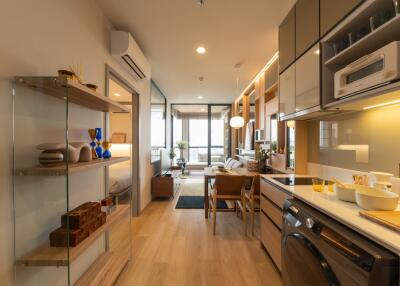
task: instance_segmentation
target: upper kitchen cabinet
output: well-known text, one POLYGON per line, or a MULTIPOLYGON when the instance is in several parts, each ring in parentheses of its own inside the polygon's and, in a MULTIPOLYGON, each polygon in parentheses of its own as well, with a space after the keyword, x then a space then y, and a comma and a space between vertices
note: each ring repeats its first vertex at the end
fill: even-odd
POLYGON ((290 64, 294 62, 295 58, 295 23, 296 25, 295 16, 295 8, 293 7, 279 27, 279 69, 280 73, 286 69, 290 64))
POLYGON ((280 75, 279 80, 279 116, 282 117, 286 116, 295 112, 295 66, 294 64, 291 66, 280 75))
POLYGON ((296 97, 295 102, 296 112, 304 110, 312 107, 319 106, 320 102, 320 73, 319 44, 316 44, 307 52, 300 58, 296 61, 295 76, 295 91, 296 97))
MULTIPOLYGON (((314 44, 319 40, 319 0, 298 0, 295 7, 295 21, 296 25, 295 32, 295 41, 296 59, 300 56, 314 44)), ((330 0, 329 0, 331 2, 335 2, 330 0)))
POLYGON ((328 0, 320 0, 320 35, 323 36, 341 20, 348 14, 359 4, 364 0, 334 0, 336 1, 328 0))
POLYGON ((265 73, 265 93, 267 93, 271 92, 275 88, 278 83, 279 72, 278 61, 274 61, 274 63, 269 67, 265 73))

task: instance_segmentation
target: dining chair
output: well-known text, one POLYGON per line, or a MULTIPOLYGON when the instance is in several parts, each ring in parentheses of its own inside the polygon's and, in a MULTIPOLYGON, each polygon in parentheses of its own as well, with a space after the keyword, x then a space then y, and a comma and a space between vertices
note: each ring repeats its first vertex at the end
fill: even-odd
POLYGON ((237 209, 241 212, 242 216, 243 227, 243 231, 246 235, 247 231, 247 212, 249 212, 250 222, 251 234, 254 235, 255 216, 255 212, 260 210, 260 179, 259 175, 253 177, 249 182, 247 177, 245 183, 245 188, 242 189, 241 199, 236 201, 237 209))
POLYGON ((216 230, 216 224, 217 202, 219 200, 223 200, 232 201, 241 200, 242 194, 242 190, 244 187, 244 181, 245 177, 240 175, 224 174, 217 174, 215 180, 213 188, 209 197, 209 202, 210 206, 209 210, 210 214, 212 211, 213 223, 213 233, 215 236, 216 230))

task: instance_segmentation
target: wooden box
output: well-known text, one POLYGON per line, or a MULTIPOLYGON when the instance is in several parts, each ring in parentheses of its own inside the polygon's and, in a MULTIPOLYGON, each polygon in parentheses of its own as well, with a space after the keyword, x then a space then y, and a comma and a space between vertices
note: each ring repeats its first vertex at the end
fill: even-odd
POLYGON ((101 204, 96 202, 88 202, 81 205, 69 212, 61 216, 61 224, 63 228, 68 228, 68 219, 69 221, 69 228, 72 229, 76 229, 82 227, 82 226, 98 216, 101 212, 101 204))
POLYGON ((50 240, 50 246, 55 247, 67 247, 68 245, 68 235, 69 237, 69 246, 76 246, 86 238, 89 236, 89 232, 87 230, 83 229, 73 229, 69 230, 61 227, 51 232, 49 236, 50 240))

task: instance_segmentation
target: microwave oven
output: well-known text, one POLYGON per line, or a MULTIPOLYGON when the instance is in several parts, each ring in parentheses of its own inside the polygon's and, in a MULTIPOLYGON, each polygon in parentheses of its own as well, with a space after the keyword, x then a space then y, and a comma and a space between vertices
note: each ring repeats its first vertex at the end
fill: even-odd
POLYGON ((379 49, 369 54, 364 56, 348 65, 344 68, 336 72, 334 76, 334 97, 337 99, 377 87, 396 80, 400 78, 400 41, 394 41, 379 49))

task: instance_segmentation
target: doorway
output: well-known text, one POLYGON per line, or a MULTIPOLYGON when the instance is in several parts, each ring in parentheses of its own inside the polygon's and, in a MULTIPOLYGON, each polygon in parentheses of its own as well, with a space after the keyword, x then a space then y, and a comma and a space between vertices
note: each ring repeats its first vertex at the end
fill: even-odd
POLYGON ((107 180, 106 185, 109 192, 117 193, 128 192, 132 202, 132 216, 139 216, 141 207, 140 204, 140 188, 139 165, 139 93, 112 68, 108 66, 106 68, 106 95, 112 99, 129 108, 132 112, 113 112, 106 114, 105 122, 106 130, 105 134, 106 138, 110 138, 111 144, 111 150, 114 157, 130 156, 130 162, 120 163, 115 165, 116 172, 112 172, 111 167, 107 168, 107 180))

